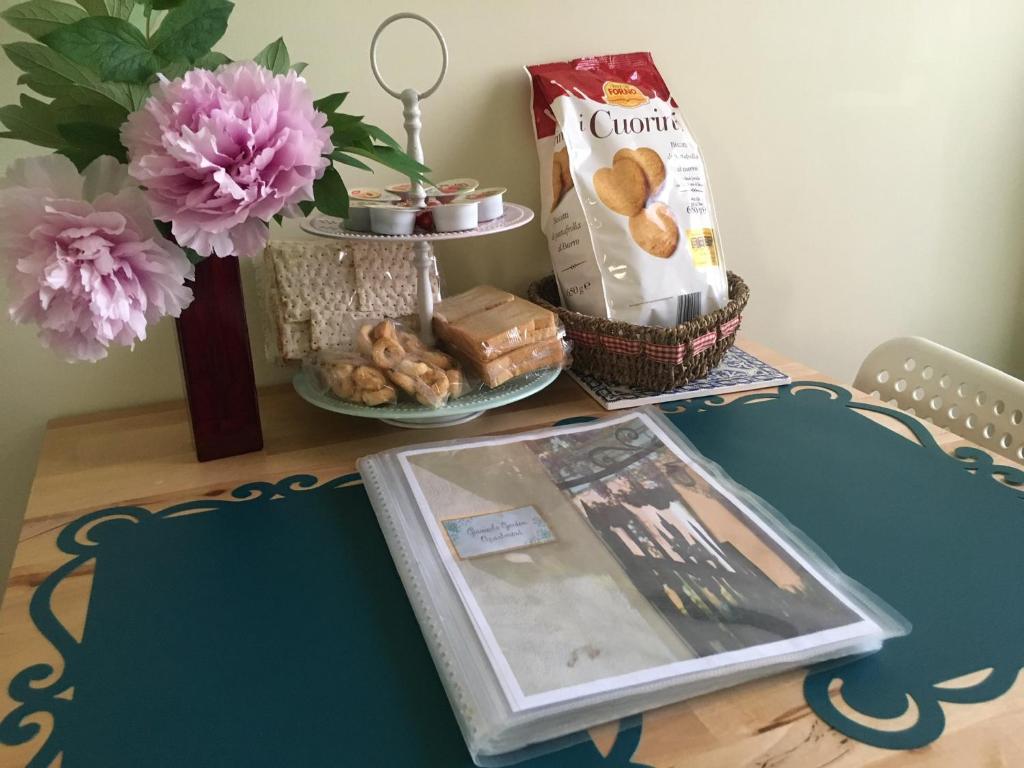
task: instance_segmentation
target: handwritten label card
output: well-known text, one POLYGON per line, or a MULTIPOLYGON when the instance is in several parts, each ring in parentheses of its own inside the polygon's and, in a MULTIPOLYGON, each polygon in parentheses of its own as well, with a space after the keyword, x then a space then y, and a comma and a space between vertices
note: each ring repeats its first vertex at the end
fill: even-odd
POLYGON ((530 505, 510 510, 440 521, 459 557, 465 559, 522 548, 554 541, 555 537, 536 509, 530 505))

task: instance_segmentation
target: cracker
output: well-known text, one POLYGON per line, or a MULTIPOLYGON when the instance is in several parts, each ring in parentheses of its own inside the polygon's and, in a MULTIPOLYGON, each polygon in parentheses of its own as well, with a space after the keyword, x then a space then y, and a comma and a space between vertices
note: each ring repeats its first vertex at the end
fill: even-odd
POLYGON ((354 269, 350 249, 347 245, 295 242, 274 244, 270 249, 280 301, 282 319, 288 322, 296 322, 310 319, 310 309, 314 307, 343 309, 354 301, 355 293, 354 269))
MULTIPOLYGON (((418 276, 414 261, 415 257, 413 244, 369 243, 353 251, 354 273, 358 311, 375 312, 379 315, 392 317, 415 312, 417 307, 417 292, 418 276)), ((431 277, 432 290, 436 299, 439 293, 436 274, 431 277)))
POLYGON ((298 323, 283 323, 277 330, 278 349, 280 356, 283 360, 299 360, 305 358, 312 351, 311 330, 309 322, 300 322, 298 323))
MULTIPOLYGON (((318 350, 351 347, 359 323, 387 317, 400 317, 416 312, 416 278, 412 245, 348 241, 343 243, 298 241, 271 243, 264 251, 264 276, 268 333, 268 357, 289 360, 301 359, 318 350)), ((437 292, 436 277, 433 283, 435 296, 437 292)))

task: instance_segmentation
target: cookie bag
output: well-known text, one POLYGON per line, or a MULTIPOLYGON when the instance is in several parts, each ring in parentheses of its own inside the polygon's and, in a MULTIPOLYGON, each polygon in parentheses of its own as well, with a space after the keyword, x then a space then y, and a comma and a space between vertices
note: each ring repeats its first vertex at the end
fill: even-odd
POLYGON ((723 307, 728 302, 728 285, 713 205, 701 153, 648 52, 592 57, 527 67, 533 90, 532 110, 541 170, 542 228, 546 235, 563 305, 584 314, 641 325, 673 326, 723 307))

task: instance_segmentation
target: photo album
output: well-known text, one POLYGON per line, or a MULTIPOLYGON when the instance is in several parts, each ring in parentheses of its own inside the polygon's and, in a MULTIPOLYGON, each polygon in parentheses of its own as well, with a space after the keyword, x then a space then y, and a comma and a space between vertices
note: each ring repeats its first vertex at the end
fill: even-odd
POLYGON ((472 753, 479 762, 562 737, 597 724, 787 668, 878 648, 883 640, 900 632, 899 620, 840 572, 762 501, 726 477, 718 467, 703 457, 654 409, 644 409, 613 418, 511 436, 455 441, 402 449, 362 459, 360 465, 374 508, 472 753))

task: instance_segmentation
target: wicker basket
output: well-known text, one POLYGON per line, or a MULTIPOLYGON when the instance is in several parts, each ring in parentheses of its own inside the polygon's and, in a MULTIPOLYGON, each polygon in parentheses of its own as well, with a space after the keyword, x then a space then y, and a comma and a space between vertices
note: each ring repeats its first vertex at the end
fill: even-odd
POLYGON ((741 321, 741 314, 749 298, 749 289, 738 275, 728 272, 729 301, 725 307, 674 327, 640 326, 591 316, 561 308, 555 277, 551 275, 531 284, 528 294, 531 301, 558 313, 572 343, 572 370, 592 375, 603 381, 655 391, 667 391, 704 377, 719 363, 733 343, 741 321))

